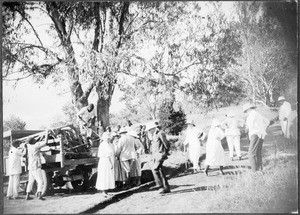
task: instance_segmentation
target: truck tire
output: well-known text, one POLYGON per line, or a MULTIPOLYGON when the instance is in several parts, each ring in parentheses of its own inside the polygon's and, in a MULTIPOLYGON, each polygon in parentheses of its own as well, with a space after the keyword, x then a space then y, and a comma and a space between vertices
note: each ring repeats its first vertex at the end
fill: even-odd
MULTIPOLYGON (((49 189, 51 185, 51 181, 50 178, 51 180, 50 174, 46 174, 48 173, 44 170, 42 170, 41 173, 43 182, 42 191, 42 196, 46 196, 49 189)), ((37 182, 35 181, 33 185, 32 192, 35 195, 37 195, 37 182)), ((28 183, 27 184, 28 186, 28 183)))

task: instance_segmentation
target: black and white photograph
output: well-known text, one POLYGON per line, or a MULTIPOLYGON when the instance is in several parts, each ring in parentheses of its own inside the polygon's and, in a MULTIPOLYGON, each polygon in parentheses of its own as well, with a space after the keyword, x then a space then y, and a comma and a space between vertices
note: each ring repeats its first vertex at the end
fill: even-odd
POLYGON ((299 32, 298 1, 116 1, 36 1, 4 0, 1 4, 1 55, 2 148, 2 179, 1 214, 124 214, 279 213, 298 214, 298 100, 299 32))

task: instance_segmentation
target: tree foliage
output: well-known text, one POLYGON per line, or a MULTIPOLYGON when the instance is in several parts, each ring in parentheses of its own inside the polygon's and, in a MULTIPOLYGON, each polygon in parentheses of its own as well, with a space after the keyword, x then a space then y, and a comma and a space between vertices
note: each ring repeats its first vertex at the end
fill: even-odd
POLYGON ((170 99, 165 99, 160 107, 158 112, 159 124, 166 132, 171 134, 174 135, 179 135, 179 134, 183 129, 185 125, 186 121, 186 116, 180 105, 177 111, 176 111, 173 106, 174 104, 174 100, 170 99))
POLYGON ((10 115, 8 118, 3 121, 3 131, 14 130, 25 130, 26 126, 26 122, 24 121, 19 117, 15 115, 10 115))

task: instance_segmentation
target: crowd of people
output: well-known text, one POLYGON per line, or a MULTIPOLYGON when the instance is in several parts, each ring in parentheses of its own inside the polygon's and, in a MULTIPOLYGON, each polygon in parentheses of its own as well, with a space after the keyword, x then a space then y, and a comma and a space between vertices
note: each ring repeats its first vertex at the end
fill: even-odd
MULTIPOLYGON (((116 188, 127 189, 133 186, 137 186, 141 184, 141 155, 144 153, 151 153, 151 168, 156 184, 155 188, 160 189, 160 194, 171 192, 169 184, 163 170, 163 164, 170 154, 170 144, 166 137, 165 133, 156 121, 145 125, 140 125, 139 129, 133 129, 132 124, 128 119, 127 125, 123 127, 119 125, 114 129, 108 127, 104 129, 100 121, 98 130, 94 131, 91 125, 95 122, 96 116, 94 110, 94 105, 91 104, 79 111, 78 116, 81 134, 85 142, 88 142, 94 132, 101 140, 98 150, 99 161, 97 174, 96 189, 100 190, 106 198, 108 194, 107 191, 116 188)), ((207 137, 206 148, 205 173, 207 176, 210 166, 219 166, 221 174, 224 174, 223 169, 225 165, 225 154, 221 142, 222 138, 226 138, 228 144, 230 160, 234 160, 234 148, 238 160, 241 160, 240 139, 241 133, 239 129, 239 124, 233 112, 226 114, 226 118, 222 123, 217 119, 213 119, 208 135, 202 130, 197 128, 191 119, 187 121, 186 137, 183 143, 185 150, 188 145, 188 157, 192 164, 195 173, 200 171, 199 161, 201 150, 202 141, 207 137)), ((272 122, 257 112, 255 105, 248 103, 243 106, 243 112, 247 114, 247 118, 245 123, 250 142, 248 153, 248 157, 252 171, 254 172, 262 170, 262 148, 267 128, 272 122)), ((27 144, 29 180, 26 192, 26 200, 31 199, 30 194, 34 181, 37 181, 37 198, 44 200, 41 194, 42 179, 41 172, 41 155, 40 148, 47 144, 47 134, 46 139, 42 142, 37 143, 33 138, 29 139, 27 144)), ((20 141, 14 139, 9 154, 9 183, 7 195, 8 199, 14 199, 18 198, 18 189, 21 171, 21 157, 25 155, 24 148, 20 147, 20 141)), ((289 124, 289 115, 291 111, 290 104, 281 96, 278 100, 281 105, 279 112, 279 118, 282 130, 285 138, 289 138, 288 128, 289 124)))

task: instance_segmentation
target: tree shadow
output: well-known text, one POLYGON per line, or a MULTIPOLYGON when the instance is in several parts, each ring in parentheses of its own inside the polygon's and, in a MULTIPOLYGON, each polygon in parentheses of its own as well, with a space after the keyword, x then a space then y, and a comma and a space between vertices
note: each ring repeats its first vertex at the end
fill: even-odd
POLYGON ((199 191, 215 191, 221 188, 221 186, 219 185, 209 185, 207 186, 201 186, 193 188, 189 188, 181 190, 176 191, 172 191, 169 193, 162 194, 162 196, 172 195, 188 193, 195 192, 197 193, 199 191))

